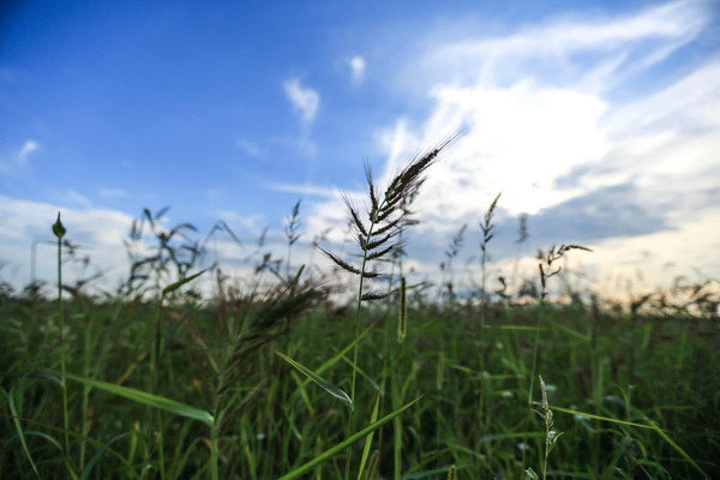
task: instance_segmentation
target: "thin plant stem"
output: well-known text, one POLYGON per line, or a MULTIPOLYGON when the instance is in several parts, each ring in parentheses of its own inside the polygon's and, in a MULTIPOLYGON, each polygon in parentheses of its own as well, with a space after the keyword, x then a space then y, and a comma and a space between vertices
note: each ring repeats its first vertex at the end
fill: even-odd
MULTIPOLYGON (((359 338, 361 331, 361 308, 363 293, 366 265, 367 267, 368 250, 364 248, 362 263, 360 270, 360 276, 356 308, 356 330, 355 339, 359 338)), ((353 362, 351 392, 351 403, 352 407, 349 414, 347 433, 349 437, 352 432, 352 426, 355 408, 356 393, 356 383, 359 348, 359 342, 356 342, 353 349, 353 362)), ((345 479, 350 480, 350 472, 351 448, 346 449, 346 460, 345 479)), ((376 223, 372 221, 368 230, 368 239, 372 234, 376 223)))
POLYGON ((62 294, 62 239, 66 232, 66 230, 61 222, 61 217, 59 211, 57 219, 52 228, 53 232, 57 239, 57 248, 58 304, 58 309, 60 329, 60 356, 62 377, 61 383, 63 410, 64 443, 66 456, 69 452, 69 417, 67 391, 67 385, 65 376, 66 372, 66 354, 65 349, 66 345, 65 338, 64 309, 62 294))

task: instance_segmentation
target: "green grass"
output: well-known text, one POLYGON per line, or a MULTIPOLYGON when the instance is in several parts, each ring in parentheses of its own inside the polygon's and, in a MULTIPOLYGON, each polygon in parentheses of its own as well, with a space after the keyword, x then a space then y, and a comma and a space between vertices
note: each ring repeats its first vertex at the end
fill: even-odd
MULTIPOLYGON (((348 202, 349 214, 357 229, 360 267, 326 251, 337 264, 362 279, 352 307, 342 308, 328 300, 327 284, 291 262, 292 248, 301 237, 298 202, 288 218, 288 249, 282 261, 262 251, 250 259, 258 268, 238 289, 215 265, 203 270, 204 247, 214 233, 235 234, 224 224, 203 239, 195 239, 187 223, 166 231, 157 226, 162 215, 145 211, 129 236, 154 245, 147 257, 135 257, 126 283, 113 294, 90 296, 88 284, 63 285, 64 302, 43 297, 36 285, 15 296, 5 288, 0 294, 0 478, 108 478, 339 479, 521 479, 528 475, 543 478, 720 478, 720 320, 708 309, 695 318, 679 310, 629 308, 630 314, 600 303, 557 305, 544 301, 547 283, 556 272, 548 260, 535 302, 511 305, 512 291, 497 298, 481 291, 481 302, 463 302, 445 284, 434 294, 406 281, 402 275, 403 228, 414 224, 405 212, 422 180, 410 164, 381 196, 368 171, 369 219, 348 202), (215 296, 204 300, 193 288, 200 275, 216 280, 215 296), (373 275, 385 266, 394 274, 386 284, 373 275)), ((483 253, 488 249, 492 216, 485 216, 483 253)), ((576 247, 551 248, 547 257, 576 247)), ((448 265, 445 281, 456 282, 448 265)))
MULTIPOLYGON (((183 324, 167 337, 161 364, 160 400, 145 392, 151 372, 147 351, 156 332, 149 305, 88 304, 77 299, 65 302, 69 323, 67 371, 82 373, 85 323, 95 335, 89 379, 78 384, 76 376, 68 376, 67 388, 70 423, 70 450, 64 451, 62 391, 57 377, 27 373, 54 370, 59 364, 53 338, 44 336, 46 319, 56 310, 51 302, 33 299, 37 320, 30 318, 29 299, 4 299, 2 305, 3 331, 3 385, 14 401, 2 403, 0 477, 25 479, 35 463, 41 478, 57 478, 72 470, 80 478, 149 478, 210 477, 211 439, 208 419, 212 419, 215 374, 206 352, 232 348, 218 330, 221 306, 182 305, 171 309, 183 324), (148 405, 166 410, 159 426, 148 405), (164 469, 160 467, 158 435, 164 436, 164 469), (90 387, 86 418, 82 418, 84 386, 90 387), (87 450, 84 470, 80 469, 79 453, 83 444, 87 450)), ((639 318, 632 324, 624 317, 603 316, 596 348, 601 378, 593 383, 588 314, 581 306, 547 308, 554 321, 542 331, 537 366, 546 382, 556 429, 564 433, 548 460, 548 478, 593 478, 593 457, 598 456, 599 478, 699 478, 698 467, 715 477, 720 443, 718 348, 718 323, 669 318, 639 318), (567 330, 589 335, 587 341, 567 330)), ((446 317, 431 307, 418 311, 409 303, 409 329, 401 350, 397 348, 397 313, 377 304, 362 314, 377 324, 364 337, 357 364, 381 387, 379 419, 393 411, 388 366, 402 367, 395 393, 407 399, 424 397, 398 418, 402 448, 400 470, 404 478, 444 478, 450 465, 457 465, 457 478, 519 478, 523 470, 521 442, 526 441, 527 465, 539 472, 544 461, 545 423, 526 406, 534 350, 534 331, 499 327, 533 326, 537 307, 488 308, 484 344, 478 329, 478 309, 467 308, 446 317), (483 421, 479 423, 476 399, 486 388, 483 421), (444 358, 442 381, 438 380, 438 358, 444 358), (480 356, 485 355, 485 370, 480 369, 480 356)), ((293 369, 272 350, 286 344, 296 362, 315 370, 355 339, 355 325, 322 306, 304 312, 287 338, 279 338, 257 350, 231 395, 244 404, 223 425, 217 437, 219 478, 279 478, 339 445, 346 446, 347 407, 314 383, 292 378, 293 369)), ((387 478, 395 473, 395 435, 392 421, 375 432, 366 467, 367 478, 387 478)), ((358 375, 354 433, 371 424, 377 391, 369 381, 358 375)), ((345 455, 325 455, 306 478, 335 478, 344 474, 345 455)), ((349 391, 351 375, 346 362, 338 361, 322 370, 324 380, 349 391)), ((252 307, 224 305, 226 315, 241 318, 252 307)), ((358 437, 353 460, 358 465, 363 442, 358 437)))

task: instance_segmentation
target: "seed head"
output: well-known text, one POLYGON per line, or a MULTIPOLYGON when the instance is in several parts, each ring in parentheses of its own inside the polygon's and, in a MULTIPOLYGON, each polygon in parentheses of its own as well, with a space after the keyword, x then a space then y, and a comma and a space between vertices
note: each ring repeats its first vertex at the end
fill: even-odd
POLYGON ((66 230, 61 221, 60 211, 58 214, 56 222, 52 225, 52 229, 55 236, 60 239, 66 234, 66 230))

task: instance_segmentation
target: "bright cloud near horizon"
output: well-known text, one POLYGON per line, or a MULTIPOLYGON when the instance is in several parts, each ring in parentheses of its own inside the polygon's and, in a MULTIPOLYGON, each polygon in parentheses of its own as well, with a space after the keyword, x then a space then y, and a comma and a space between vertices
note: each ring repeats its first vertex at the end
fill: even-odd
MULTIPOLYGON (((490 202, 500 191, 497 237, 490 249, 498 273, 516 258, 559 243, 583 244, 595 251, 573 260, 585 281, 601 292, 627 280, 649 289, 670 284, 680 274, 693 281, 720 276, 720 3, 715 0, 547 3, 518 1, 503 2, 460 1, 453 4, 306 2, 273 7, 229 2, 127 5, 14 3, 0 18, 0 243, 1 278, 19 287, 29 281, 31 244, 51 239, 50 225, 60 210, 71 237, 83 243, 99 267, 121 279, 126 267, 122 244, 131 222, 145 207, 157 210, 171 204, 170 222, 190 222, 206 233, 217 220, 224 220, 249 240, 268 226, 280 249, 283 218, 300 197, 306 242, 330 227, 329 242, 344 239, 345 211, 337 192, 344 191, 363 201, 363 161, 369 160, 381 185, 410 157, 460 129, 463 133, 431 170, 415 206, 421 222, 410 236, 410 255, 419 276, 436 271, 448 242, 463 224, 469 224, 464 258, 478 254, 478 223, 490 202), (531 238, 521 250, 515 242, 519 215, 527 215, 531 238)), ((52 257, 40 247, 38 276, 52 282, 52 257)), ((240 258, 236 246, 223 243, 226 259, 240 258)), ((306 247, 297 261, 323 261, 306 247)))

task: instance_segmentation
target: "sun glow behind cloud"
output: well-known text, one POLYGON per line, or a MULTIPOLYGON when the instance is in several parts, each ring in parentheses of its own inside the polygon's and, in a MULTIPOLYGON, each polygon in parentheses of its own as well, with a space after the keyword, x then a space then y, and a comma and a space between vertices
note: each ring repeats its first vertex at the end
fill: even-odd
MULTIPOLYGON (((432 170, 416 204, 421 219, 422 257, 427 259, 431 249, 440 250, 462 223, 476 224, 493 196, 503 191, 500 204, 504 218, 526 213, 542 218, 554 215, 588 225, 581 239, 558 223, 556 233, 540 227, 535 241, 554 243, 581 241, 597 251, 584 262, 598 279, 612 271, 628 275, 628 269, 646 268, 658 282, 668 284, 657 264, 684 243, 690 245, 700 229, 713 230, 707 220, 720 220, 717 200, 709 201, 720 192, 720 115, 720 61, 712 58, 677 78, 670 77, 654 91, 636 91, 631 102, 616 100, 615 92, 638 88, 631 82, 659 67, 686 44, 696 38, 709 21, 709 1, 679 1, 616 18, 559 19, 494 38, 469 39, 436 45, 423 55, 421 61, 405 69, 414 78, 430 78, 426 92, 432 106, 429 117, 414 122, 404 117, 377 136, 389 158, 380 177, 386 183, 418 145, 431 145, 460 125, 466 134, 432 170), (613 215, 599 210, 605 207, 589 203, 611 189, 624 192, 613 215), (601 227, 590 219, 609 215, 608 224, 601 227), (627 237, 639 227, 649 233, 627 237)), ((674 256, 682 269, 703 265, 711 276, 720 275, 720 265, 711 259, 720 249, 719 243, 708 240, 698 254, 674 256)), ((328 216, 327 222, 316 221, 317 227, 337 221, 338 209, 322 204, 315 213, 328 216)), ((500 259, 512 250, 499 246, 500 259)))

